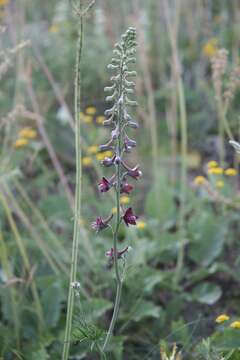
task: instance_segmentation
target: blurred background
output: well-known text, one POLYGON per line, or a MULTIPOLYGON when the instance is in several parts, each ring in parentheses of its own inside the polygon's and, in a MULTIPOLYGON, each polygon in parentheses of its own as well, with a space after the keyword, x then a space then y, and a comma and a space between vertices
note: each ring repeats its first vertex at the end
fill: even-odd
MULTIPOLYGON (((132 251, 128 254, 120 313, 111 350, 111 359, 170 359, 173 343, 178 349, 171 359, 240 360, 239 346, 240 287, 239 227, 240 209, 238 175, 239 159, 229 143, 230 139, 238 141, 240 136, 239 107, 239 88, 240 4, 238 0, 148 0, 97 0, 85 17, 81 88, 81 135, 83 171, 81 233, 77 279, 81 282, 81 304, 76 300, 71 352, 71 359, 98 359, 95 346, 101 339, 111 317, 115 288, 114 273, 104 254, 112 245, 111 231, 95 235, 90 223, 99 215, 105 217, 116 210, 112 194, 100 195, 96 185, 104 174, 100 161, 112 153, 100 152, 98 147, 109 139, 109 130, 103 127, 105 104, 104 86, 109 86, 111 74, 106 65, 111 62, 113 46, 129 26, 136 27, 138 36, 137 59, 136 99, 139 105, 132 114, 141 126, 133 133, 138 145, 128 158, 131 165, 138 163, 143 173, 142 179, 134 183, 134 195, 121 197, 123 207, 132 206, 139 217, 138 225, 128 229, 121 227, 120 246, 131 246, 132 251), (217 319, 220 314, 227 314, 226 320, 217 319)), ((0 262, 0 353, 3 359, 60 359, 64 335, 73 225, 73 212, 75 181, 74 98, 74 73, 77 21, 69 1, 0 0, 0 262)))

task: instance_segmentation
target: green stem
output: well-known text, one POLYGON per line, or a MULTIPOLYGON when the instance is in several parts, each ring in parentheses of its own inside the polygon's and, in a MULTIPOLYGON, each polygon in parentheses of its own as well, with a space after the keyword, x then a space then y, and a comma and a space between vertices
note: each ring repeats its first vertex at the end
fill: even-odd
POLYGON ((181 271, 183 267, 184 263, 185 238, 185 213, 186 195, 187 173, 187 125, 186 106, 185 99, 184 88, 181 76, 179 73, 178 86, 179 105, 180 111, 181 138, 181 192, 179 222, 180 245, 180 249, 179 249, 176 269, 175 282, 177 284, 181 275, 181 271))
POLYGON ((81 155, 80 132, 81 131, 80 114, 80 67, 82 51, 83 29, 83 21, 81 12, 82 10, 82 5, 80 0, 79 3, 79 28, 77 48, 76 54, 75 77, 75 141, 76 163, 76 178, 75 201, 75 208, 74 229, 72 249, 70 280, 68 296, 67 316, 64 343, 63 351, 62 356, 62 360, 67 360, 69 355, 71 334, 73 313, 74 301, 74 291, 71 286, 72 282, 76 281, 77 267, 78 254, 78 250, 80 235, 80 223, 81 201, 81 180, 82 176, 81 159, 81 155))
MULTIPOLYGON (((116 283, 117 287, 113 313, 109 328, 106 337, 102 350, 104 352, 108 345, 112 336, 118 315, 119 311, 122 289, 122 280, 119 272, 118 261, 118 256, 117 243, 119 228, 121 222, 120 205, 120 197, 121 175, 121 165, 117 163, 116 168, 117 177, 116 182, 116 209, 117 209, 115 230, 113 236, 114 265, 115 271, 116 283)), ((119 132, 117 146, 117 154, 121 154, 122 128, 123 107, 120 104, 118 114, 118 124, 119 132)), ((122 86, 122 77, 121 79, 119 91, 119 99, 123 97, 122 86)), ((122 74, 123 69, 123 65, 122 63, 120 73, 122 74)))

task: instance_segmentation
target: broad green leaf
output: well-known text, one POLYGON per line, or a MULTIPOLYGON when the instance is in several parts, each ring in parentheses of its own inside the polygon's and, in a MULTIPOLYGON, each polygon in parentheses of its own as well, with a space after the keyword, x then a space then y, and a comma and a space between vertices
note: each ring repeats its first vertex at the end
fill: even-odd
POLYGON ((222 290, 221 290, 220 286, 213 283, 208 282, 204 282, 194 288, 192 294, 194 299, 199 302, 202 303, 206 304, 211 305, 218 301, 220 298, 222 294, 222 290))

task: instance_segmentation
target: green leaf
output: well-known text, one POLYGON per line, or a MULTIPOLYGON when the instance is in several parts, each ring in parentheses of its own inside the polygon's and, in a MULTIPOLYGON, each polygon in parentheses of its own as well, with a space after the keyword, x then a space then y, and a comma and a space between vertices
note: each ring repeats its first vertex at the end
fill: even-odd
POLYGON ((137 322, 142 320, 143 318, 150 317, 158 318, 160 317, 161 309, 160 307, 155 305, 153 302, 149 301, 142 301, 140 300, 135 306, 132 312, 132 319, 137 322))
POLYGON ((189 223, 189 230, 194 241, 189 245, 189 255, 191 259, 200 264, 204 266, 209 266, 220 254, 223 248, 227 227, 226 221, 222 219, 215 216, 215 215, 205 211, 200 213, 198 211, 195 216, 192 217, 189 223))
POLYGON ((220 286, 217 285, 209 282, 203 282, 203 283, 195 287, 192 294, 194 299, 199 302, 202 303, 206 304, 211 305, 218 301, 220 298, 222 294, 222 290, 221 290, 220 286))
POLYGON ((63 290, 59 282, 59 281, 54 280, 54 278, 50 279, 50 280, 46 278, 47 282, 49 282, 49 283, 43 290, 42 298, 42 302, 44 313, 46 324, 48 327, 52 328, 57 326, 58 321, 60 317, 61 309, 61 303, 64 299, 64 295, 63 290))

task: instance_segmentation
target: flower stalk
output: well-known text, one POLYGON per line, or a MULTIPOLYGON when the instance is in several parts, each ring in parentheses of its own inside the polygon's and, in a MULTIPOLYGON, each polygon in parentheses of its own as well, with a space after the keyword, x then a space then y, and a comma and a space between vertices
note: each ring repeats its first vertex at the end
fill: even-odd
POLYGON ((80 235, 80 224, 81 202, 81 180, 82 176, 81 157, 80 135, 81 131, 80 114, 80 100, 81 78, 80 79, 81 71, 80 73, 81 67, 80 67, 82 51, 83 31, 83 20, 82 5, 81 0, 79 0, 79 10, 77 13, 79 17, 79 21, 78 28, 79 30, 78 35, 76 55, 75 74, 75 102, 74 106, 75 110, 75 141, 76 163, 76 178, 75 201, 75 208, 74 229, 72 249, 71 264, 70 280, 68 296, 67 315, 65 333, 64 344, 62 356, 62 360, 67 360, 69 355, 71 335, 73 313, 74 303, 74 290, 72 284, 76 282, 77 267, 78 255, 78 250, 80 235))
MULTIPOLYGON (((128 112, 128 107, 138 105, 128 96, 134 93, 134 89, 135 83, 130 79, 136 75, 136 72, 129 69, 130 64, 137 62, 134 56, 136 49, 136 30, 133 28, 129 28, 126 33, 122 36, 121 41, 115 45, 113 52, 114 56, 108 68, 116 72, 111 78, 112 86, 108 86, 104 90, 111 93, 105 100, 113 103, 112 107, 105 111, 106 119, 103 125, 111 127, 111 139, 105 144, 100 146, 100 150, 111 149, 114 153, 112 158, 105 158, 101 164, 107 168, 114 167, 116 172, 109 178, 103 177, 98 186, 100 192, 105 193, 109 191, 113 188, 115 192, 115 205, 116 209, 115 222, 115 226, 113 232, 113 247, 105 254, 114 265, 116 284, 116 294, 113 313, 109 328, 101 351, 105 352, 110 342, 118 316, 122 292, 123 274, 119 265, 119 261, 125 257, 128 252, 129 247, 127 245, 122 251, 118 250, 118 243, 119 229, 123 221, 127 226, 136 224, 137 217, 133 212, 132 208, 124 209, 120 201, 120 197, 123 192, 128 194, 133 190, 133 186, 127 182, 127 177, 137 180, 141 175, 138 165, 132 168, 123 159, 125 154, 131 152, 132 148, 136 147, 136 141, 130 138, 127 133, 128 128, 137 129, 138 125, 132 118, 128 112)), ((92 223, 92 227, 97 231, 107 228, 113 216, 111 214, 105 221, 100 216, 92 223)))

